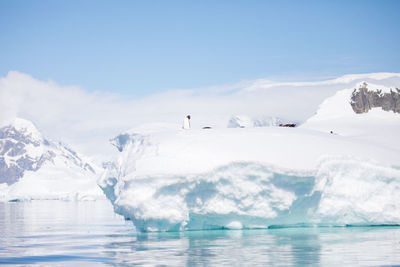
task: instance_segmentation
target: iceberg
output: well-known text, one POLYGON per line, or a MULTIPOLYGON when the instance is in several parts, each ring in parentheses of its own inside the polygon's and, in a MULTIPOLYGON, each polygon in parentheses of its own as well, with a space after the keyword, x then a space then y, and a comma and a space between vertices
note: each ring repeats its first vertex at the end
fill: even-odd
POLYGON ((189 131, 180 130, 174 125, 144 126, 122 133, 110 142, 120 150, 118 158, 110 164, 98 182, 103 191, 114 207, 115 212, 132 221, 138 231, 171 231, 217 229, 243 229, 277 227, 299 225, 400 225, 400 147, 396 139, 400 131, 400 114, 374 109, 366 114, 354 114, 349 100, 354 89, 347 89, 338 92, 321 104, 316 114, 298 128, 267 127, 245 128, 193 129, 189 131))

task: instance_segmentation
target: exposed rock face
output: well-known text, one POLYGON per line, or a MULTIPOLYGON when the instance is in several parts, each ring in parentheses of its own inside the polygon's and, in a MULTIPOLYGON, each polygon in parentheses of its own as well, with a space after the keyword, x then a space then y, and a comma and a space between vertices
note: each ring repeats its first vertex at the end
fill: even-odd
POLYGON ((7 126, 0 129, 0 183, 6 183, 9 185, 18 181, 23 175, 25 170, 34 171, 40 168, 43 163, 47 160, 51 160, 54 155, 50 153, 44 153, 38 160, 27 153, 26 148, 29 144, 33 148, 37 148, 40 146, 40 142, 31 136, 32 135, 21 131, 12 126, 7 126))
POLYGON ((366 113, 373 108, 377 107, 381 107, 384 111, 392 111, 400 114, 400 91, 397 87, 394 92, 391 88, 389 92, 382 92, 382 90, 368 90, 368 84, 364 82, 358 89, 354 89, 352 94, 350 103, 355 113, 366 113))
POLYGON ((6 183, 9 185, 13 184, 24 176, 25 171, 38 171, 46 162, 54 164, 54 159, 61 156, 63 161, 68 161, 84 170, 94 173, 94 169, 87 163, 82 160, 76 153, 66 146, 60 143, 53 142, 42 138, 41 135, 33 125, 28 121, 19 119, 19 123, 23 125, 11 125, 0 128, 0 183, 6 183))

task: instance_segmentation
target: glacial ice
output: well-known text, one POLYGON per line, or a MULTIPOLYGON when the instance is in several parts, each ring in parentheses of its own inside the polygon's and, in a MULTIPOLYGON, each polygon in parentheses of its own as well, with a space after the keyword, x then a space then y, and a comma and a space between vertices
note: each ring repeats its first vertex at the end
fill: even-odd
POLYGON ((317 225, 351 225, 400 224, 400 169, 398 165, 400 158, 399 150, 382 146, 350 136, 335 135, 302 128, 289 129, 277 127, 198 130, 185 131, 177 130, 152 131, 132 130, 112 140, 121 152, 119 158, 110 165, 98 183, 114 206, 115 211, 134 223, 139 231, 172 231, 206 229, 222 229, 263 228, 276 226, 304 224, 317 225))
POLYGON ((111 175, 102 181, 102 188, 115 207, 115 211, 133 222, 138 229, 144 231, 170 231, 190 229, 251 228, 265 228, 273 225, 314 224, 342 225, 351 224, 400 224, 400 169, 344 157, 333 157, 322 160, 314 172, 293 172, 254 162, 233 162, 225 166, 221 166, 210 172, 200 174, 169 176, 157 175, 149 177, 135 177, 131 179, 123 178, 119 180, 111 175))
MULTIPOLYGON (((232 229, 278 227, 292 225, 363 225, 400 224, 400 146, 398 140, 400 132, 400 115, 375 108, 366 114, 355 114, 350 105, 350 97, 353 87, 338 92, 323 102, 314 116, 298 128, 290 129, 278 127, 248 128, 195 129, 184 131, 173 125, 151 125, 133 129, 118 136, 111 142, 121 152, 116 160, 110 164, 98 183, 117 212, 133 222, 139 231, 172 231, 206 229, 232 229)), ((382 90, 378 85, 370 85, 371 90, 382 90)))

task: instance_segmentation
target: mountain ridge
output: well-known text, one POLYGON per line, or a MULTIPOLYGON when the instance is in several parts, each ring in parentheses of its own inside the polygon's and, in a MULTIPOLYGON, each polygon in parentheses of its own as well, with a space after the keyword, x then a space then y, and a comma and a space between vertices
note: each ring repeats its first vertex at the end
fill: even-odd
MULTIPOLYGON (((96 187, 96 170, 98 167, 83 159, 80 155, 65 144, 44 138, 40 131, 36 128, 32 122, 17 117, 11 124, 0 128, 0 184, 7 188, 3 190, 3 198, 9 199, 14 191, 16 199, 25 198, 30 195, 29 188, 21 188, 20 184, 33 183, 37 180, 47 181, 39 189, 45 198, 57 198, 57 190, 52 192, 51 184, 55 185, 58 178, 70 180, 85 180, 96 187), (22 190, 25 194, 20 194, 17 192, 22 190), (49 186, 47 189, 46 184, 49 186)), ((62 190, 63 199, 67 195, 73 191, 81 191, 73 185, 66 185, 65 189, 70 188, 70 192, 68 190, 62 190)), ((41 195, 34 195, 33 199, 41 198, 41 195)))

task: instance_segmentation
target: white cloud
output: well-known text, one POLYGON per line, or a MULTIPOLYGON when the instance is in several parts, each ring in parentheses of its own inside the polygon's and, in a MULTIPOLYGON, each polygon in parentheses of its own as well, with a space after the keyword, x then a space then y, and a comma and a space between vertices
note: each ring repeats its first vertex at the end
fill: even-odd
POLYGON ((360 81, 364 80, 388 86, 395 86, 400 87, 400 74, 383 73, 379 74, 348 75, 332 80, 316 82, 282 82, 278 83, 267 80, 245 81, 237 84, 187 90, 175 90, 140 98, 133 98, 112 93, 88 92, 76 86, 61 86, 51 81, 40 81, 29 76, 12 70, 6 77, 0 78, 0 123, 4 124, 17 116, 31 120, 35 123, 45 136, 68 143, 84 154, 91 155, 97 159, 104 159, 115 150, 108 144, 108 140, 120 132, 140 124, 150 122, 156 122, 181 123, 185 115, 190 114, 192 118, 192 126, 197 127, 207 126, 222 127, 226 126, 231 115, 241 114, 251 116, 276 116, 295 121, 302 122, 312 115, 323 100, 339 89, 350 88, 360 81))

